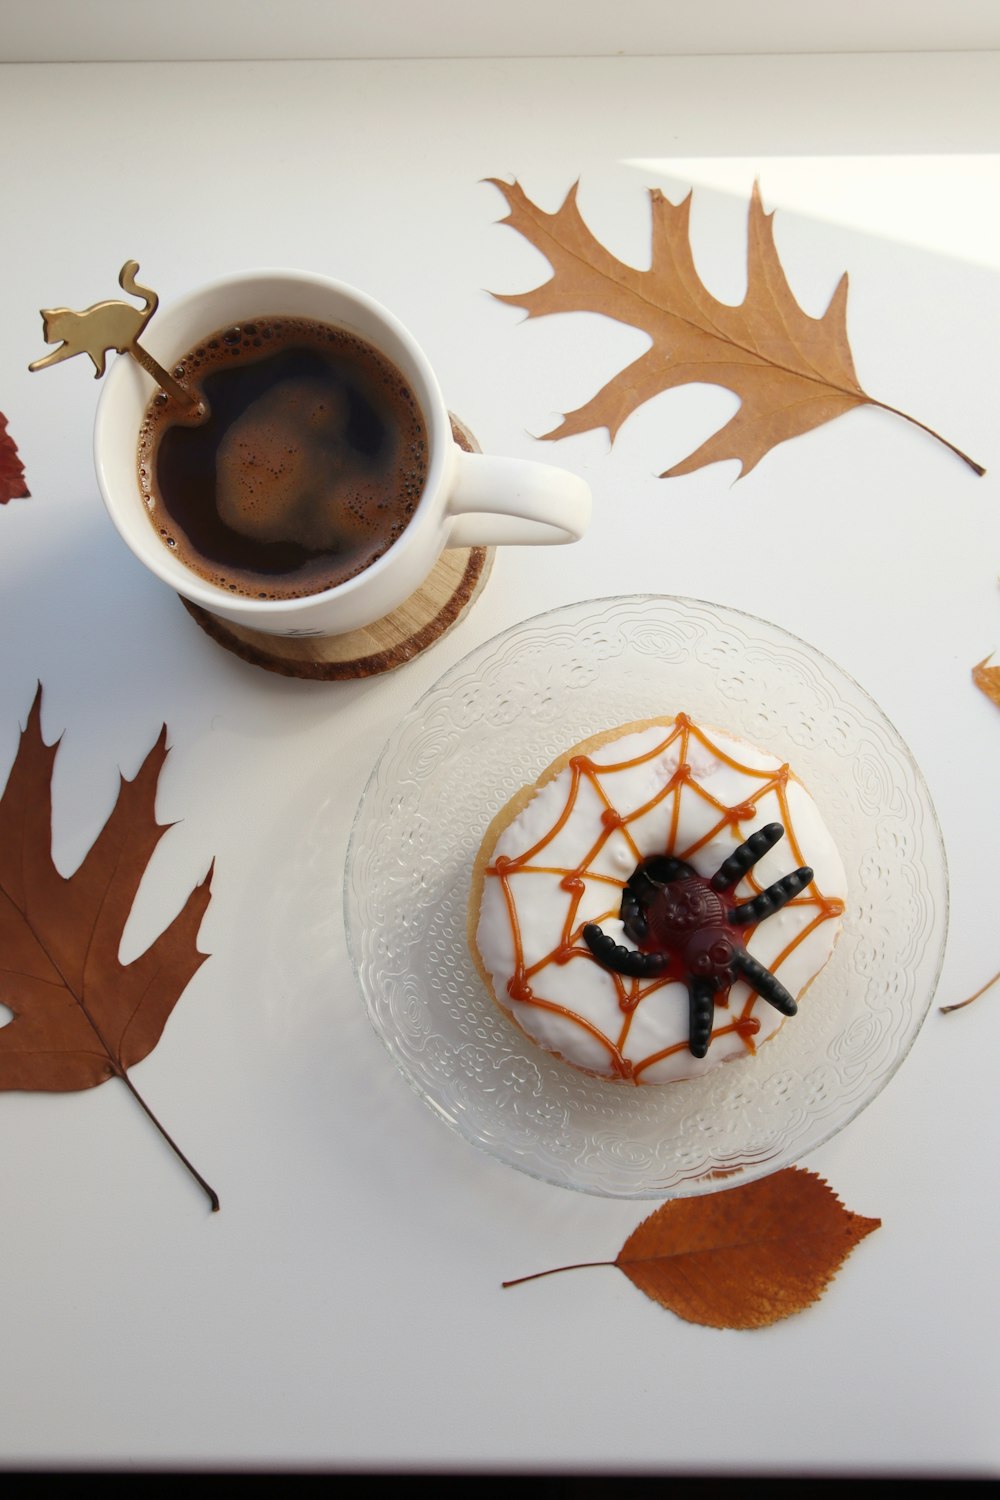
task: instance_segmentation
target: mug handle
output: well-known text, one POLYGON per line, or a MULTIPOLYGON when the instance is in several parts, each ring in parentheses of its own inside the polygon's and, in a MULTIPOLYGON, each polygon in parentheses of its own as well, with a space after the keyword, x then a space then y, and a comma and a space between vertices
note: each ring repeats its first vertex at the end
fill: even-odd
POLYGON ((446 547, 486 546, 505 544, 564 544, 581 539, 591 515, 591 493, 587 484, 575 474, 553 466, 532 461, 456 450, 457 469, 446 511, 453 518, 446 547))

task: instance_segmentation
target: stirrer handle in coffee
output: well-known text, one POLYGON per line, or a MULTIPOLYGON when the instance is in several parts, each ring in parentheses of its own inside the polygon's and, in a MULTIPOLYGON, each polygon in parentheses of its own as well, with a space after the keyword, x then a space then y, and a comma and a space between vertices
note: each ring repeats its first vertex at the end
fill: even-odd
POLYGON ((203 405, 199 398, 191 394, 170 374, 137 342, 133 342, 123 351, 132 355, 142 367, 157 383, 168 394, 193 411, 199 410, 203 405))
POLYGON ((30 364, 29 371, 35 371, 80 354, 89 354, 97 379, 105 373, 107 352, 112 351, 131 354, 164 391, 194 413, 202 409, 204 403, 188 391, 139 344, 138 339, 158 306, 159 298, 154 291, 137 283, 138 262, 130 260, 123 265, 118 282, 125 291, 144 300, 140 309, 120 300, 111 299, 77 311, 64 307, 41 310, 44 340, 49 343, 58 343, 58 347, 30 364))

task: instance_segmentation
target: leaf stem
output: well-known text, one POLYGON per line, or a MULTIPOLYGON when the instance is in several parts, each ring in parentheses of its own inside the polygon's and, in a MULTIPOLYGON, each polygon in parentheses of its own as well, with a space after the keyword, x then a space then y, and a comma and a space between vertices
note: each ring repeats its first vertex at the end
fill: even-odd
POLYGON ((994 984, 1000 981, 1000 972, 998 972, 974 993, 966 999, 960 1002, 950 1005, 940 1007, 941 1013, 950 1013, 961 1009, 970 1004, 980 996, 994 984))
POLYGON ((220 1210, 220 1201, 215 1191, 195 1168, 157 1118, 133 1084, 126 1071, 122 1068, 118 1075, 163 1138, 201 1187, 209 1199, 212 1213, 220 1210))
POLYGON ((501 1283, 502 1288, 509 1288, 530 1281, 566 1271, 589 1268, 615 1266, 616 1261, 601 1261, 595 1262, 579 1263, 557 1267, 505 1281, 501 1283))
POLYGON ((968 455, 925 423, 898 408, 868 396, 867 400, 871 405, 898 416, 916 426, 948 448, 968 465, 980 477, 986 474, 986 469, 975 461, 968 455))

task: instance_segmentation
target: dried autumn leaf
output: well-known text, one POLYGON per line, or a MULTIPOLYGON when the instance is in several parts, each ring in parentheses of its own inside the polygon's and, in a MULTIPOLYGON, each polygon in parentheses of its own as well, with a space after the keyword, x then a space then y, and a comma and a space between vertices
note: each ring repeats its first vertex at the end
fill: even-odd
MULTIPOLYGON (((990 655, 972 668, 973 683, 1000 708, 1000 666, 989 667, 990 655)), ((965 1008, 1000 981, 1000 973, 997 973, 971 995, 962 1001, 939 1007, 942 1013, 950 1013, 965 1008)))
POLYGON ((118 960, 121 937, 145 869, 167 825, 157 823, 154 808, 158 779, 167 751, 163 731, 132 781, 122 778, 113 812, 73 876, 61 876, 51 857, 51 776, 57 745, 46 745, 41 735, 41 691, 39 687, 0 804, 0 998, 14 1016, 0 1031, 0 1089, 64 1092, 94 1087, 115 1076, 122 1080, 218 1208, 218 1198, 154 1118, 126 1073, 153 1050, 182 991, 207 956, 197 949, 197 934, 210 898, 211 872, 190 894, 178 915, 144 953, 125 966, 118 960))
MULTIPOLYGON (((719 384, 740 397, 740 407, 731 420, 687 458, 660 475, 674 478, 719 460, 740 459, 740 478, 780 443, 866 404, 894 412, 945 442, 922 423, 867 395, 858 382, 846 331, 847 274, 842 277, 824 314, 818 319, 804 313, 792 294, 774 245, 772 215, 764 212, 756 183, 749 206, 747 292, 739 306, 719 302, 702 284, 693 260, 689 236, 690 194, 676 206, 658 189, 651 190, 652 244, 650 269, 639 270, 616 259, 591 233, 578 211, 575 184, 556 213, 547 214, 529 199, 519 184, 489 179, 504 194, 510 212, 503 221, 516 229, 546 257, 554 270, 551 280, 526 294, 494 294, 500 301, 525 309, 529 318, 565 311, 593 311, 642 330, 653 340, 649 350, 615 376, 585 405, 565 415, 559 427, 542 436, 550 440, 604 427, 613 440, 627 417, 658 393, 689 383, 719 384)), ((985 471, 949 442, 945 444, 980 474, 985 471)))
POLYGON ((5 504, 15 498, 28 498, 30 493, 25 482, 24 469, 15 444, 8 431, 7 420, 0 411, 0 504, 5 504))
MULTIPOLYGON (((613 1262, 589 1263, 617 1266, 646 1295, 686 1321, 719 1328, 742 1329, 761 1328, 798 1313, 819 1299, 853 1248, 882 1222, 848 1212, 824 1180, 801 1168, 788 1168, 756 1182, 701 1198, 666 1202, 637 1227, 613 1262)), ((523 1277, 504 1286, 535 1278, 523 1277)))
POLYGON ((1000 665, 991 667, 988 664, 991 659, 989 656, 972 668, 972 677, 975 684, 993 703, 1000 707, 1000 665))
POLYGON ((988 990, 1000 981, 1000 972, 988 980, 971 995, 962 1001, 939 1007, 941 1013, 951 1013, 966 1007, 976 1000, 988 990))

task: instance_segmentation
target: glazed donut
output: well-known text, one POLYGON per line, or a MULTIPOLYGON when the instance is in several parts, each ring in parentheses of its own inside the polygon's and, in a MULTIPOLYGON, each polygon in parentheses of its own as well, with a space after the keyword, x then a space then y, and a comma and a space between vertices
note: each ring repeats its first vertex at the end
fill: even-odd
POLYGON ((468 919, 469 946, 479 972, 500 1009, 537 1045, 586 1073, 634 1084, 657 1084, 695 1077, 727 1061, 752 1055, 795 1011, 812 980, 828 961, 841 928, 847 885, 843 862, 810 794, 786 763, 742 739, 679 714, 613 729, 576 745, 513 797, 490 824, 474 864, 468 919))

